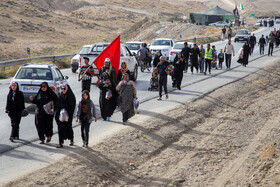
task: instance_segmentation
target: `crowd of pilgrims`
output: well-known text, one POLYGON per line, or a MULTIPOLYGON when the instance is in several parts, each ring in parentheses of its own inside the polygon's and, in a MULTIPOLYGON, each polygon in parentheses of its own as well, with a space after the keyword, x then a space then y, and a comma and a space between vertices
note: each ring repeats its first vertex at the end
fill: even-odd
MULTIPOLYGON (((97 117, 95 105, 91 99, 89 90, 83 89, 82 92, 82 97, 80 98, 78 103, 76 103, 76 98, 69 84, 62 85, 61 92, 58 97, 49 86, 47 82, 42 82, 39 91, 35 97, 30 96, 30 101, 36 105, 35 114, 35 124, 40 142, 40 144, 44 144, 50 142, 53 135, 53 121, 55 120, 57 124, 58 134, 59 140, 57 148, 62 148, 66 139, 70 140, 70 146, 74 146, 74 135, 72 125, 73 118, 76 118, 76 122, 80 122, 81 126, 81 135, 83 142, 83 147, 88 147, 89 139, 90 124, 97 121, 97 117)), ((135 115, 137 112, 136 100, 138 100, 135 84, 129 79, 130 74, 126 62, 122 62, 121 68, 118 72, 118 76, 116 76, 116 72, 108 57, 105 61, 104 66, 100 69, 100 73, 98 87, 100 90, 99 102, 102 119, 109 121, 118 105, 123 115, 123 123, 126 124, 128 119, 135 115)), ((19 139, 19 127, 22 116, 28 115, 26 113, 23 94, 19 89, 17 82, 12 82, 10 90, 7 97, 6 111, 11 120, 12 131, 10 137, 10 141, 13 142, 19 139)), ((85 74, 92 75, 92 70, 86 62, 85 67, 85 74)), ((82 87, 87 87, 88 85, 83 83, 83 77, 78 76, 82 83, 82 87)), ((91 79, 84 78, 86 81, 91 79)))
MULTIPOLYGON (((50 142, 53 135, 53 118, 57 122, 58 129, 59 143, 56 148, 62 148, 66 139, 70 139, 70 146, 74 146, 74 135, 72 125, 73 118, 76 117, 76 122, 80 122, 81 126, 81 134, 83 142, 83 147, 88 147, 90 125, 93 121, 97 121, 96 109, 94 104, 90 97, 90 89, 92 78, 94 74, 93 68, 89 64, 89 59, 84 57, 85 65, 81 67, 81 70, 78 76, 78 81, 81 81, 82 89, 82 96, 79 100, 76 115, 74 114, 76 106, 76 98, 70 86, 66 84, 61 87, 62 92, 57 96, 48 85, 46 82, 41 83, 39 91, 35 97, 30 96, 30 101, 36 105, 35 116, 35 124, 41 144, 46 142, 50 142)), ((215 47, 208 44, 205 50, 201 44, 200 49, 195 43, 191 49, 185 41, 183 50, 178 53, 173 62, 168 62, 159 50, 154 58, 153 63, 154 68, 152 76, 158 76, 159 96, 158 100, 162 100, 162 87, 168 100, 167 81, 167 76, 172 75, 172 85, 180 90, 183 77, 183 72, 188 70, 188 62, 191 61, 191 74, 195 69, 197 73, 207 73, 211 74, 211 68, 217 69, 222 67, 224 60, 227 69, 231 69, 231 59, 235 54, 234 47, 229 39, 224 48, 218 52, 215 47), (172 66, 172 71, 168 71, 171 64, 172 66)), ((131 74, 128 68, 126 62, 121 62, 121 66, 117 74, 114 67, 112 66, 109 58, 107 58, 99 72, 98 88, 100 89, 99 103, 102 120, 109 121, 118 105, 122 113, 123 123, 126 124, 129 119, 137 113, 137 109, 139 105, 135 84, 130 78, 131 74)), ((10 118, 12 128, 10 138, 12 142, 19 139, 19 126, 22 116, 28 115, 25 109, 23 93, 19 89, 17 82, 12 82, 10 90, 7 97, 6 112, 10 118)), ((272 56, 274 46, 278 47, 280 43, 280 31, 273 30, 267 39, 262 35, 258 42, 260 50, 260 55, 264 55, 264 50, 265 46, 269 45, 268 54, 272 56)), ((249 61, 249 56, 253 54, 256 38, 253 34, 238 52, 239 57, 237 61, 246 67, 249 61)), ((140 56, 143 58, 150 54, 146 44, 140 52, 140 56)))

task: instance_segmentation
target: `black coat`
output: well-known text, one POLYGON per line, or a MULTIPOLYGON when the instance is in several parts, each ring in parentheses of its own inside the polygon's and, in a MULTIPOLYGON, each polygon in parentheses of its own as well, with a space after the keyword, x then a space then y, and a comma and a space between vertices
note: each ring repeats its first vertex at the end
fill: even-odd
POLYGON ((153 63, 154 67, 156 67, 160 61, 160 57, 163 55, 157 56, 159 55, 155 55, 155 59, 154 57, 153 63))
POLYGON ((185 60, 183 58, 181 59, 178 58, 178 56, 177 54, 173 62, 174 70, 175 71, 183 71, 184 69, 185 60), (177 65, 178 60, 179 62, 177 65))
POLYGON ((109 75, 109 78, 112 83, 113 81, 115 85, 117 82, 116 71, 114 67, 112 67, 110 74, 109 74, 109 70, 107 67, 106 69, 104 65, 103 67, 101 67, 99 74, 100 80, 102 75, 104 72, 107 72, 109 75))
POLYGON ((189 47, 184 47, 181 52, 183 56, 184 59, 189 59, 189 54, 191 50, 189 47))
POLYGON ((21 117, 22 111, 23 110, 25 109, 24 100, 24 96, 22 92, 20 91, 19 90, 18 84, 17 83, 17 88, 15 92, 16 92, 15 95, 14 100, 12 99, 13 95, 13 91, 11 88, 7 96, 6 109, 6 114, 7 112, 10 117, 21 117))
POLYGON ((197 62, 198 60, 199 55, 200 57, 200 52, 199 48, 194 49, 193 47, 190 52, 192 54, 191 57, 191 61, 193 62, 197 62))

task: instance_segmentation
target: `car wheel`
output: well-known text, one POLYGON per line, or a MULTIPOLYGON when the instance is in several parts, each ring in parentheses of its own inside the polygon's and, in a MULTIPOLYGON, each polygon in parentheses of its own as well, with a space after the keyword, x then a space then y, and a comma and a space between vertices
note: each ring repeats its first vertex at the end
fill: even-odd
POLYGON ((77 69, 76 68, 72 68, 72 72, 75 73, 76 73, 77 69))
POLYGON ((138 66, 136 64, 135 67, 133 74, 133 81, 136 81, 138 76, 138 66))

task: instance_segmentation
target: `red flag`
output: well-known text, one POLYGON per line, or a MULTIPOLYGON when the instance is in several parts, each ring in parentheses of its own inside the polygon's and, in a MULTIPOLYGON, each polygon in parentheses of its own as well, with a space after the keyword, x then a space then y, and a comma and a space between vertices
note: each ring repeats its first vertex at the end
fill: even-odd
POLYGON ((119 67, 120 61, 120 35, 114 39, 113 42, 108 45, 97 57, 94 61, 93 63, 95 64, 99 72, 100 70, 100 69, 104 64, 104 62, 106 58, 110 58, 111 64, 115 69, 116 71, 116 77, 118 74, 119 67))

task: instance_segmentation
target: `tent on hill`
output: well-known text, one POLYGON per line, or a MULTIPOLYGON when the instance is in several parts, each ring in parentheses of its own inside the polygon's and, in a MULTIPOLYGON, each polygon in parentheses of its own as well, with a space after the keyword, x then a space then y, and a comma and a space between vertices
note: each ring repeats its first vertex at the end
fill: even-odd
POLYGON ((215 8, 199 12, 195 13, 190 13, 190 15, 189 22, 194 24, 201 25, 206 25, 219 21, 226 21, 235 19, 235 18, 234 14, 226 10, 222 9, 218 6, 215 7, 215 8))

